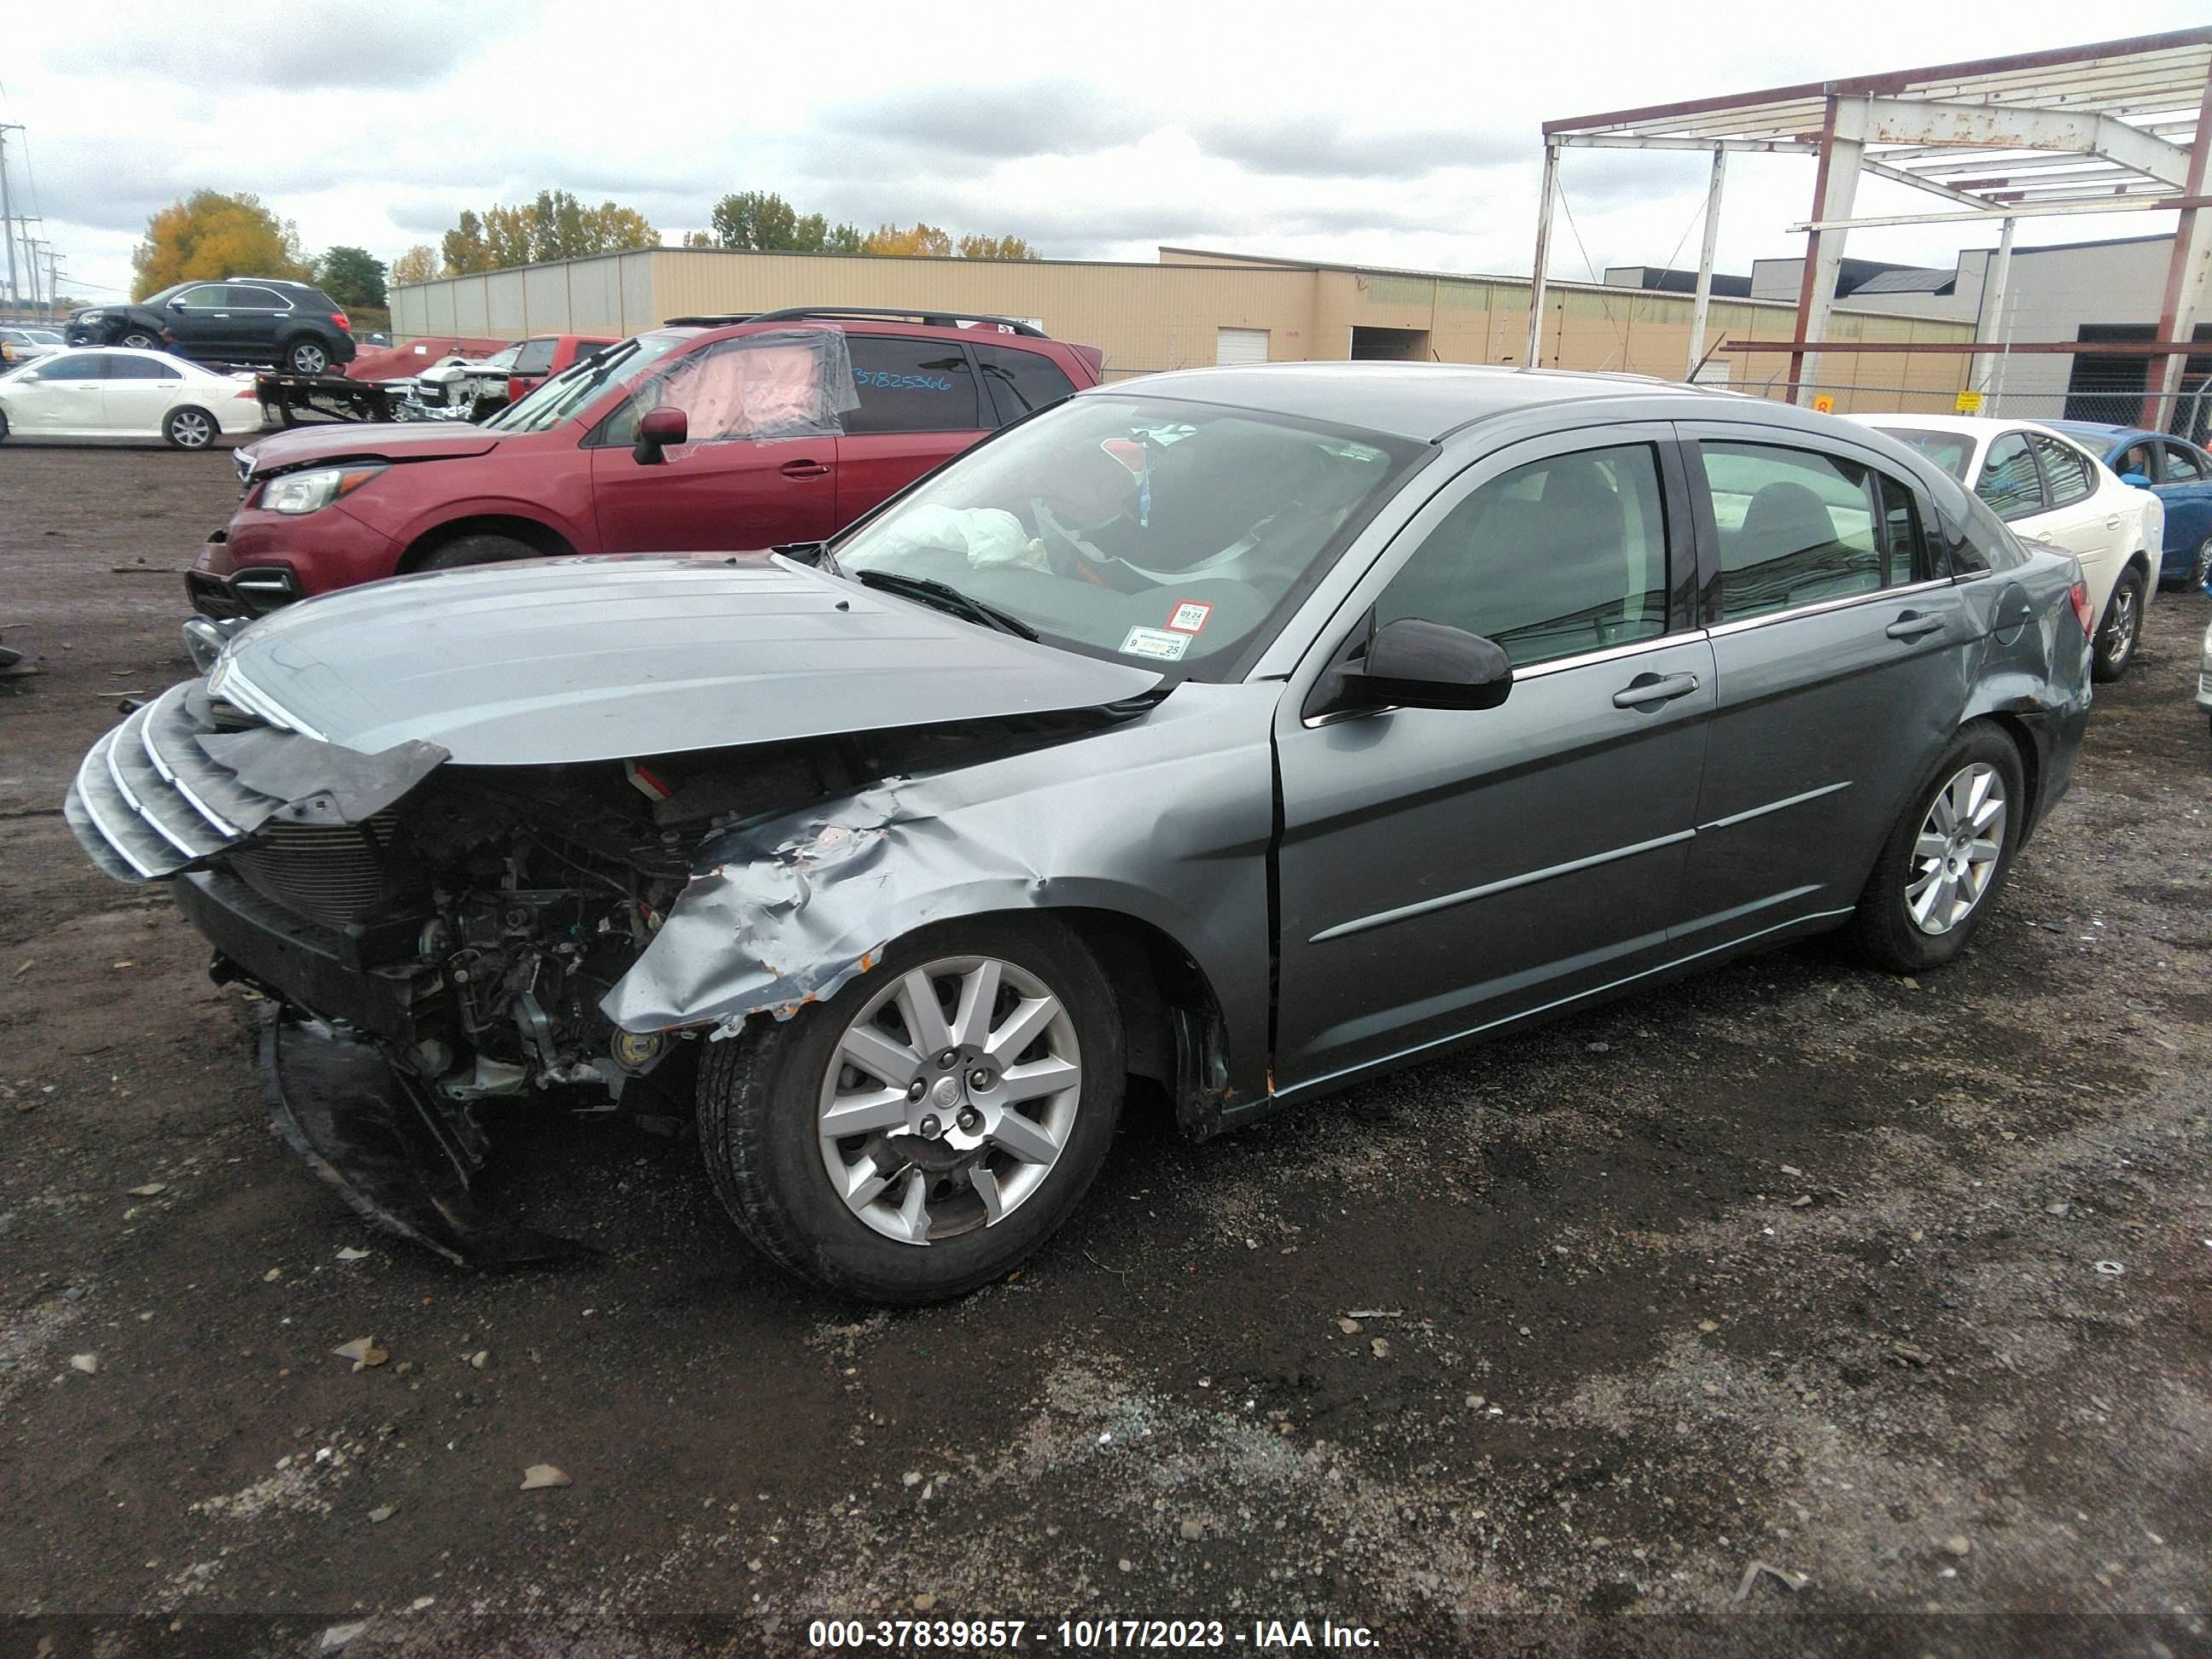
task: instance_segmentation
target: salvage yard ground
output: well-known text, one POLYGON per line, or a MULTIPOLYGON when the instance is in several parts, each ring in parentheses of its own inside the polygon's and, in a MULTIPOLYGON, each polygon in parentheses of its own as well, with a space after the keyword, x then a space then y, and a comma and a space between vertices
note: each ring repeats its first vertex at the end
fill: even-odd
POLYGON ((348 1654, 455 1654, 566 1632, 606 1652, 800 1650, 813 1617, 1217 1617, 1234 1622, 1327 1615, 1373 1626, 1386 1652, 1437 1651, 1492 1614, 1621 1614, 1607 1643, 1863 1644, 1910 1651, 2203 1650, 2212 1573, 2212 743, 2190 696, 2206 600, 2166 595, 2125 684, 2101 690, 2075 784, 1961 965, 1917 985, 1863 971, 1824 943, 1791 950, 1417 1070, 1196 1148, 1139 1110, 1074 1224, 1013 1281, 931 1311, 872 1315, 796 1287, 750 1255, 717 1210, 692 1146, 544 1103, 514 1124, 496 1195, 604 1253, 586 1267, 473 1277, 368 1231, 266 1131, 240 1008, 160 890, 112 884, 78 854, 58 810, 70 770, 128 694, 186 678, 179 618, 179 568, 235 499, 228 456, 11 447, 0 453, 0 637, 44 672, 0 706, 0 1610, 73 1654, 136 1614, 126 1652, 196 1638, 218 1652, 310 1651, 324 1626, 368 1620, 348 1654), (1923 1612, 2159 1614, 2124 1627, 1913 1618, 1923 1612), (357 1367, 331 1351, 366 1336, 389 1358, 357 1367), (735 1621, 712 1630, 641 1620, 704 1612, 735 1621), (538 1463, 571 1484, 520 1490, 538 1463), (1726 1615, 1700 1627, 1640 1613, 1726 1615))

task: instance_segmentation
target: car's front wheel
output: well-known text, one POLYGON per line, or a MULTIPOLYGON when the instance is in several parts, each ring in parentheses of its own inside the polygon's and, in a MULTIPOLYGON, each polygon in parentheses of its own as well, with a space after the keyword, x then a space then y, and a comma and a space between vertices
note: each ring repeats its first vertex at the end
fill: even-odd
POLYGON ((1932 770, 1931 781, 1914 794, 1892 831, 1859 901, 1852 928, 1862 951, 1873 963, 1893 972, 1910 974, 1940 967, 1960 954, 1985 916, 2008 872, 2027 807, 2020 753, 2006 733, 1985 723, 1962 730, 1932 770))
POLYGON ((158 338, 144 329, 133 327, 126 330, 115 343, 125 347, 143 349, 157 349, 161 343, 158 338))
POLYGON ((2131 565, 2118 579, 2095 637, 2092 668, 2094 680, 2103 684, 2116 681, 2124 675, 2134 654, 2142 628, 2145 581, 2140 568, 2131 565))
POLYGON ((2192 556, 2186 580, 2188 586, 2202 589, 2212 577, 2212 533, 2208 533, 2197 547, 2192 556))
POLYGON ((174 448, 189 451, 204 450, 213 444, 219 430, 216 420, 206 411, 194 406, 184 406, 171 411, 163 421, 162 435, 167 442, 174 448))
POLYGON ((697 1113, 706 1162, 720 1197, 746 1237, 781 1267, 833 1290, 884 1304, 918 1304, 961 1294, 1010 1273, 1042 1244, 1075 1208, 1104 1161, 1125 1089, 1123 1045, 1113 992, 1089 951, 1048 918, 992 917, 943 924, 912 935, 827 1001, 805 1006, 787 1021, 758 1018, 708 1052, 698 1081, 697 1113))
POLYGON ((455 537, 419 560, 413 568, 426 571, 457 568, 542 556, 540 550, 516 538, 495 533, 476 533, 455 537))

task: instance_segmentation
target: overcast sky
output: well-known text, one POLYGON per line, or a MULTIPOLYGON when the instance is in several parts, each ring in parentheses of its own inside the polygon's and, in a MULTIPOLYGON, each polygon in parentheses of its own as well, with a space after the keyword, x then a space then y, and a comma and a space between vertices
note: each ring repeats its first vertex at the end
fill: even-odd
MULTIPOLYGON (((298 227, 307 251, 356 243, 387 260, 412 243, 435 243, 459 211, 556 187, 640 208, 672 243, 726 191, 757 188, 863 227, 892 220, 1024 236, 1048 257, 1152 259, 1159 243, 1429 269, 1524 273, 1529 269, 1543 119, 2186 26, 2204 20, 2203 0, 2150 0, 2109 13, 2052 0, 1665 4, 1297 6, 1175 3, 788 7, 404 0, 231 0, 224 6, 80 3, 0 54, 0 118, 29 129, 9 138, 17 213, 40 212, 76 295, 111 299, 131 283, 130 253, 153 211, 197 187, 253 192, 298 227)), ((1585 151, 1568 155, 1553 275, 1577 278, 1611 264, 1694 264, 1707 163, 1695 155, 1585 151)), ((1735 157, 1722 228, 1722 268, 1798 251, 1814 169, 1802 158, 1735 157)), ((1855 255, 1948 264, 1961 232, 1943 227, 1855 234, 1855 255)), ((2136 214, 2028 222, 2023 244, 2169 230, 2172 216, 2136 214)), ((1870 179, 1859 191, 1862 214, 1935 210, 1936 199, 1870 179)))

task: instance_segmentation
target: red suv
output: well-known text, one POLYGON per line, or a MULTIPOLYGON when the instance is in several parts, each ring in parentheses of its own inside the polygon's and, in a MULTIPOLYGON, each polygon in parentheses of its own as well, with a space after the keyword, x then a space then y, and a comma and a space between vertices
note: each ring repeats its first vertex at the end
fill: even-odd
POLYGON ((570 553, 738 550, 822 541, 988 432, 1100 380, 1103 355, 1006 319, 809 308, 739 319, 682 319, 608 349, 560 374, 483 423, 323 424, 277 432, 234 453, 246 496, 227 526, 210 537, 185 580, 194 609, 217 617, 257 615, 290 601, 403 572, 570 553), (668 373, 693 355, 745 351, 753 337, 796 328, 833 327, 844 333, 859 402, 829 434, 684 444, 657 451, 640 441, 639 394, 665 424, 672 386, 708 378, 668 373))

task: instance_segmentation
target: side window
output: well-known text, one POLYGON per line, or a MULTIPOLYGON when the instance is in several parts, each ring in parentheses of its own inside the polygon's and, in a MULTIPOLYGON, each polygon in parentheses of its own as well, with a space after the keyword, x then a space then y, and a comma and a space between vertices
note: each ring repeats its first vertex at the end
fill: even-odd
POLYGON ((2041 486, 2025 435, 2015 432, 2002 434, 1992 442, 1974 491, 2001 519, 2010 520, 2044 510, 2041 486))
POLYGON ((2169 483, 2186 483, 2203 481, 2208 476, 2206 469, 2191 452, 2179 444, 2168 443, 2163 446, 2164 480, 2169 483))
POLYGON ((1069 379, 1052 360, 1041 353, 989 344, 973 344, 970 348, 988 391, 999 424, 1007 424, 1073 394, 1074 388, 1069 379))
POLYGON ((180 371, 175 366, 148 357, 118 356, 107 359, 108 379, 118 380, 173 381, 182 379, 180 371))
POLYGON ((175 302, 191 309, 204 310, 223 309, 227 307, 226 289, 222 284, 203 284, 185 290, 175 297, 175 302))
POLYGON ((515 376, 544 375, 550 369, 557 342, 553 337, 527 340, 519 349, 509 372, 515 376))
POLYGON ((2088 498, 2096 489, 2095 476, 2090 462, 2083 453, 2057 440, 2035 435, 2030 440, 2042 466, 2050 492, 2051 507, 2063 507, 2088 498))
POLYGON ((2148 442, 2138 442, 2130 445, 2112 464, 2112 470, 2118 474, 2136 473, 2155 483, 2159 479, 2153 445, 2148 442))
POLYGON ((41 365, 35 372, 38 380, 44 382, 95 380, 106 378, 108 360, 104 354, 86 354, 51 360, 41 365))
POLYGON ((1929 562, 1923 556, 1919 512, 1911 489, 1885 474, 1875 474, 1883 510, 1881 536, 1886 586, 1902 586, 1917 580, 1929 569, 1929 562))
POLYGON ((750 341, 740 337, 678 358, 666 370, 641 385, 628 404, 604 424, 595 442, 622 447, 634 442, 637 419, 644 411, 664 407, 682 408, 687 414, 688 441, 692 444, 799 434, 823 430, 820 408, 821 356, 809 345, 750 341))
POLYGON ((229 284, 223 290, 228 307, 234 310, 275 312, 289 308, 287 301, 274 291, 256 286, 229 284))
POLYGON ((1411 617, 1446 623, 1498 641, 1517 667, 1659 635, 1667 631, 1667 534, 1656 453, 1647 444, 1583 451, 1530 463, 1485 483, 1454 508, 1395 575, 1376 603, 1377 624, 1411 617))
POLYGON ((980 427, 978 389, 963 351, 957 343, 853 333, 847 337, 859 407, 845 414, 843 430, 851 435, 914 432, 969 430, 980 427))
POLYGON ((1942 526, 1948 575, 1968 578, 1993 571, 2008 571, 2027 562, 2027 554, 1993 510, 1978 495, 1964 495, 1965 517, 1955 525, 1947 521, 1942 526))
POLYGON ((1708 441, 1698 445, 1705 478, 1711 494, 1722 555, 1718 622, 1735 621, 1881 589, 1889 557, 1878 544, 1874 470, 1859 463, 1823 453, 1768 445, 1708 441))

